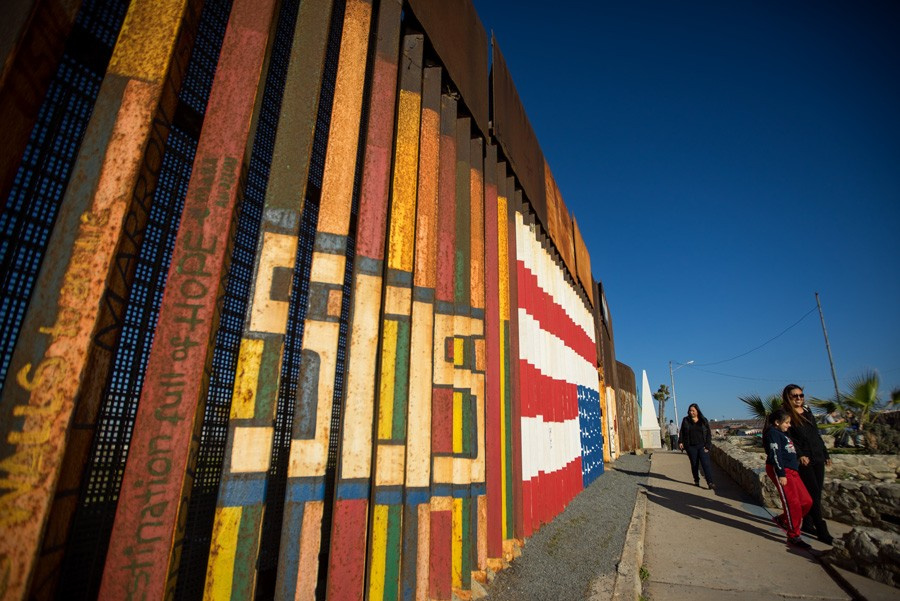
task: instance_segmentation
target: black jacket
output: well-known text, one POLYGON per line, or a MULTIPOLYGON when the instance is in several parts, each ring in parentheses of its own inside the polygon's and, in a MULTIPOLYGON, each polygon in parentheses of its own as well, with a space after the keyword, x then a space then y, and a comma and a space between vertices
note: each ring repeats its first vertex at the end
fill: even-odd
POLYGON ((805 419, 796 422, 792 420, 791 426, 787 434, 794 443, 798 457, 808 457, 812 463, 825 463, 829 457, 814 417, 807 407, 804 407, 802 415, 805 419))
POLYGON ((690 416, 686 416, 682 422, 679 435, 679 442, 686 447, 689 446, 702 444, 707 451, 711 446, 711 431, 707 420, 703 419, 693 422, 690 416))
POLYGON ((785 468, 789 468, 796 471, 799 470, 799 461, 795 450, 795 446, 789 437, 775 427, 770 427, 765 432, 763 436, 763 442, 766 453, 766 463, 773 466, 774 470, 779 477, 785 477, 785 468))

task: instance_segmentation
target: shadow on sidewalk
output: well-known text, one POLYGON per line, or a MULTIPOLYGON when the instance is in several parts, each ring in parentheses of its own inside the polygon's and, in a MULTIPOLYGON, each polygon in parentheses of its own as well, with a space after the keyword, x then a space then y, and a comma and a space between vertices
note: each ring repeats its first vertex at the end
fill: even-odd
MULTIPOLYGON (((701 520, 709 521, 750 533, 767 540, 783 542, 784 536, 771 531, 774 524, 751 513, 738 510, 729 504, 715 497, 708 497, 696 494, 647 485, 647 500, 686 516, 701 520)), ((652 472, 648 475, 652 478, 668 479, 652 472)), ((728 493, 723 493, 719 496, 726 497, 728 493)), ((733 500, 743 501, 734 497, 733 500)))

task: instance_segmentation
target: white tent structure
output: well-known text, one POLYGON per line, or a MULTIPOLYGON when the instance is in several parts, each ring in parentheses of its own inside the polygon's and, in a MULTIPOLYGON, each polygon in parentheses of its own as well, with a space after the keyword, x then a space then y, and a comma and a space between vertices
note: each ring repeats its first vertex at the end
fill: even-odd
POLYGON ((654 401, 649 384, 646 370, 642 370, 641 414, 640 419, 640 436, 643 449, 657 449, 662 448, 661 434, 656 410, 653 401, 654 401))

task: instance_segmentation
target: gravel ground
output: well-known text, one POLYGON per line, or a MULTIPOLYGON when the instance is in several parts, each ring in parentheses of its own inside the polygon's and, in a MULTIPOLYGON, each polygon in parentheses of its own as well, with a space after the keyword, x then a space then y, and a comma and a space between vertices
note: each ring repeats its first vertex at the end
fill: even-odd
POLYGON ((592 595, 592 584, 595 580, 593 591, 595 597, 605 589, 611 592, 616 568, 620 558, 639 486, 646 485, 650 462, 649 455, 623 455, 590 486, 575 498, 561 514, 526 541, 522 555, 511 563, 510 567, 500 572, 489 587, 488 601, 584 601, 592 595))

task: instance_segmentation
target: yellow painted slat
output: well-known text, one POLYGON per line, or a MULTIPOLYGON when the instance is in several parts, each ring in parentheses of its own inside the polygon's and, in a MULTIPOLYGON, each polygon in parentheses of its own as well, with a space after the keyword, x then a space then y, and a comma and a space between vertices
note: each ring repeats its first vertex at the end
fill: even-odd
POLYGON ((369 597, 370 601, 382 601, 384 594, 385 566, 386 557, 389 508, 384 505, 375 505, 373 513, 372 538, 372 553, 370 569, 370 580, 369 597))
POLYGON ((451 547, 451 577, 452 587, 458 589, 462 587, 462 533, 463 529, 462 518, 462 508, 463 500, 455 497, 452 501, 452 524, 451 547))
POLYGON ((245 338, 241 340, 230 414, 231 419, 252 419, 254 415, 259 371, 264 344, 263 340, 245 338))
POLYGON ((395 367, 397 351, 398 322, 391 320, 385 320, 383 327, 382 348, 382 356, 378 421, 378 439, 387 440, 391 439, 392 433, 394 398, 396 372, 395 367))
POLYGON ((453 396, 453 453, 461 453, 463 449, 462 441, 463 435, 462 429, 463 417, 463 396, 462 392, 454 391, 453 396))
POLYGON ((421 95, 407 90, 401 90, 399 96, 397 134, 390 230, 388 262, 389 267, 408 272, 413 270, 415 217, 419 137, 419 127, 421 95))
POLYGON ((204 601, 227 601, 231 599, 232 581, 240 520, 242 511, 241 507, 218 507, 216 511, 216 516, 212 539, 216 544, 210 554, 206 577, 206 584, 204 592, 204 601))
POLYGON ((187 0, 134 0, 127 11, 107 72, 130 78, 140 79, 152 82, 161 82, 168 68, 170 58, 173 51, 177 33, 187 0))

